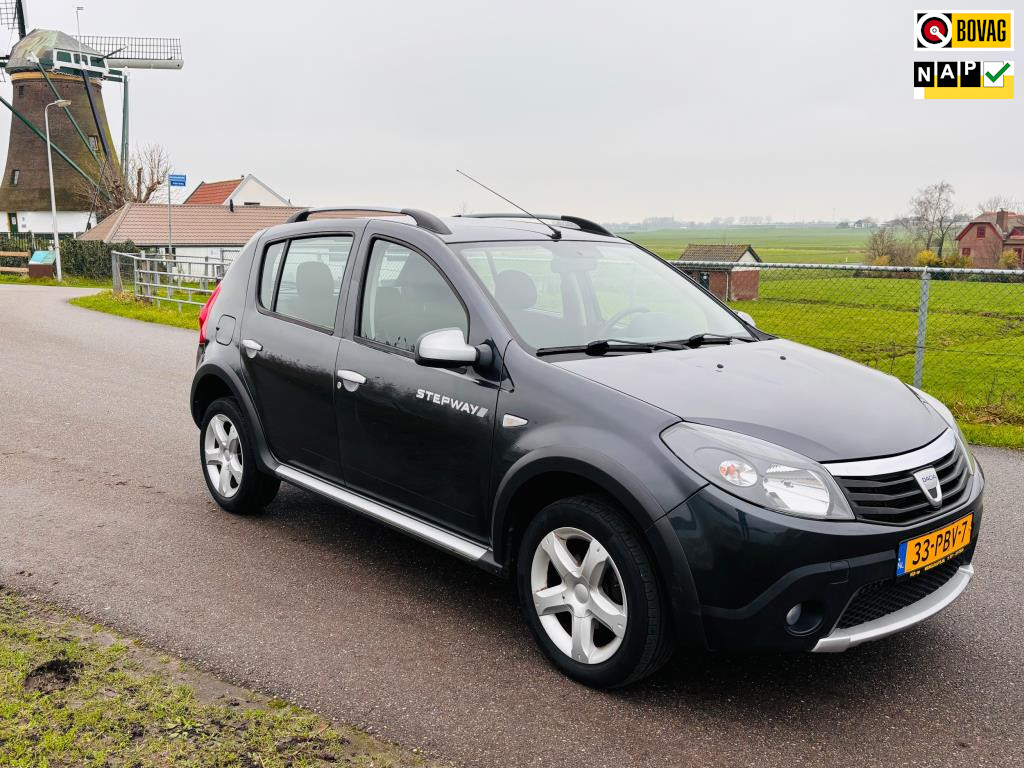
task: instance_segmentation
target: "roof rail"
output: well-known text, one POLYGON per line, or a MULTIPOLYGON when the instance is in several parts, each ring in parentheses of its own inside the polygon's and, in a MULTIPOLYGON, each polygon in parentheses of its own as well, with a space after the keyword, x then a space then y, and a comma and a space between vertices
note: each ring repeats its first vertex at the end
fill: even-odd
POLYGON ((544 214, 530 215, 519 212, 511 213, 466 213, 459 216, 471 218, 513 218, 517 219, 561 221, 575 225, 582 231, 605 236, 614 237, 613 233, 599 224, 584 218, 567 215, 548 215, 544 214))
POLYGON ((450 230, 439 217, 429 212, 418 209, 406 208, 390 208, 371 206, 349 206, 335 207, 324 207, 308 208, 297 212, 288 219, 288 223, 302 222, 307 221, 310 215, 325 213, 360 212, 371 214, 379 213, 410 216, 415 222, 417 226, 431 232, 441 235, 451 234, 450 230))

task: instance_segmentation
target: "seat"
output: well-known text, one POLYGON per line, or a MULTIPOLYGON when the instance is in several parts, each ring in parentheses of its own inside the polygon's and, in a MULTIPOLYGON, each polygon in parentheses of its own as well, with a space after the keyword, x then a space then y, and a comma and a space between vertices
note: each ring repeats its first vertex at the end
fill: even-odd
POLYGON ((319 261, 307 261, 299 264, 296 271, 296 316, 308 322, 327 328, 334 328, 337 306, 333 275, 328 265, 319 261))

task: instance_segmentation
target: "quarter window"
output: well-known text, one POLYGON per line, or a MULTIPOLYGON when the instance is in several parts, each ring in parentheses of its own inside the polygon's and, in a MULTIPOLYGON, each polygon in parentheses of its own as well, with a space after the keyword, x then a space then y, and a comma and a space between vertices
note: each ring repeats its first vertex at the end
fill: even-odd
POLYGON ((272 245, 267 249, 260 281, 260 303, 279 314, 327 329, 333 329, 341 286, 352 243, 351 234, 297 239, 272 245))
POLYGON ((415 345, 420 336, 431 331, 449 328, 458 328, 468 336, 468 315, 454 291, 434 265, 422 255, 408 248, 383 240, 377 240, 373 245, 365 283, 360 316, 360 335, 365 338, 407 352, 415 352, 415 345))

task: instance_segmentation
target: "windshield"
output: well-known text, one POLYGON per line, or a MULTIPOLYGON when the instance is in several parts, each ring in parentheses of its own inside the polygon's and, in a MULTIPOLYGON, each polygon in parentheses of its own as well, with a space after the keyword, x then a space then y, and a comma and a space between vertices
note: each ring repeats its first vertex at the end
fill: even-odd
POLYGON ((686 339, 699 334, 736 335, 751 338, 740 322, 672 267, 629 243, 555 241, 547 242, 507 242, 456 244, 452 247, 478 276, 521 338, 534 349, 583 345, 603 339, 638 342, 653 342, 686 339))

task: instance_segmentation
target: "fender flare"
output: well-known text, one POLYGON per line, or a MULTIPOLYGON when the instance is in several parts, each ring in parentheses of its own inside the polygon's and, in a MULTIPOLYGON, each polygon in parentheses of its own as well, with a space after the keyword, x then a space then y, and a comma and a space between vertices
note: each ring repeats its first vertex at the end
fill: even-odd
POLYGON ((494 558, 511 577, 512 554, 507 537, 511 502, 517 491, 533 478, 548 472, 559 472, 576 474, 593 483, 609 494, 621 505, 638 528, 653 557, 653 564, 667 592, 666 596, 677 641, 689 647, 707 648, 696 587, 682 547, 669 522, 667 513, 639 479, 627 468, 600 452, 580 447, 569 451, 563 447, 547 446, 530 452, 515 462, 504 475, 495 494, 492 518, 492 543, 494 558))
POLYGON ((213 363, 203 363, 195 372, 190 392, 189 410, 197 427, 201 425, 203 414, 196 411, 196 393, 204 381, 214 378, 226 386, 242 409, 252 431, 252 437, 257 449, 257 461, 261 469, 272 474, 279 464, 269 449, 262 424, 247 389, 235 372, 213 363))

